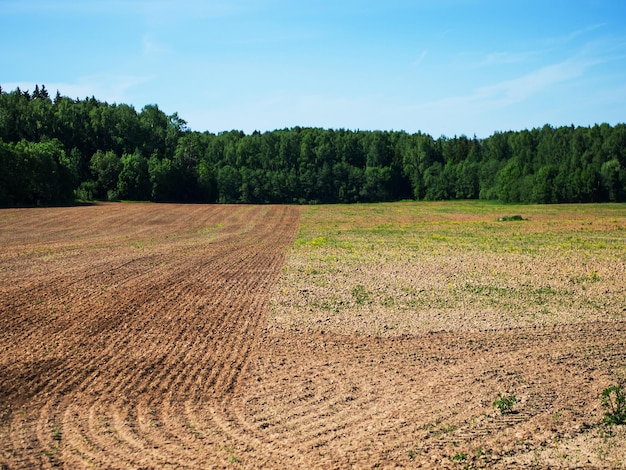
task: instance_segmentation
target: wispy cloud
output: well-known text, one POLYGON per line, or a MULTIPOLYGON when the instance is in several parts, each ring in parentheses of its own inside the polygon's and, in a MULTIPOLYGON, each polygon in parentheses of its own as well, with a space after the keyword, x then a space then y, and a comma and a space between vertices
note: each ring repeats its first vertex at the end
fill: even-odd
POLYGON ((573 60, 569 60, 557 64, 549 65, 517 78, 479 87, 467 95, 446 98, 427 104, 428 108, 455 110, 461 112, 470 108, 485 110, 491 110, 518 103, 547 90, 558 84, 582 76, 587 64, 573 60))
POLYGON ((476 133, 482 136, 487 136, 504 124, 509 128, 514 128, 517 124, 514 110, 516 106, 525 106, 543 94, 549 93, 557 87, 562 86, 580 78, 590 64, 581 60, 572 59, 542 67, 515 78, 477 87, 464 94, 411 105, 406 109, 400 110, 398 114, 405 115, 413 114, 420 120, 419 127, 427 131, 431 129, 441 129, 445 133, 455 134, 461 130, 466 133, 476 133))
POLYGON ((3 89, 9 90, 13 90, 19 87, 23 90, 34 90, 35 85, 45 85, 50 95, 54 95, 58 89, 61 95, 80 99, 93 96, 102 101, 121 103, 123 102, 128 103, 129 93, 131 90, 150 81, 151 77, 142 76, 120 75, 112 76, 94 75, 80 78, 73 82, 58 82, 36 83, 24 81, 7 83, 2 83, 3 89))
POLYGON ((557 46, 569 43, 580 37, 585 35, 604 26, 603 24, 593 24, 570 32, 570 33, 559 36, 550 37, 545 39, 545 43, 550 46, 557 46))
POLYGON ((427 51, 425 50, 423 51, 422 51, 420 55, 414 63, 414 66, 418 66, 423 62, 427 55, 427 51))
POLYGON ((573 79, 582 75, 587 65, 581 62, 573 60, 569 60, 563 62, 543 67, 535 71, 515 79, 502 81, 502 82, 478 88, 474 93, 467 97, 461 99, 469 103, 477 103, 501 106, 519 102, 551 88, 557 84, 573 79))
POLYGON ((526 52, 513 53, 505 52, 493 52, 488 54, 484 58, 478 65, 481 66, 504 65, 523 62, 539 54, 535 51, 528 51, 526 52))

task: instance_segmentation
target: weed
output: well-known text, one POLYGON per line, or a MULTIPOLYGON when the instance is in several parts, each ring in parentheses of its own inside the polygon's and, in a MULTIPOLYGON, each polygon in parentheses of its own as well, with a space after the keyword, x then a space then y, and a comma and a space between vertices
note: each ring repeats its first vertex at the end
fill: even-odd
POLYGON ((605 410, 604 423, 610 426, 613 425, 619 425, 626 424, 626 394, 620 383, 609 387, 603 390, 602 395, 602 404, 605 410))
POLYGON ((61 441, 62 437, 62 430, 60 425, 56 424, 55 424, 53 428, 52 435, 52 439, 55 441, 61 441))
POLYGON ((443 433, 448 434, 449 434, 456 430, 457 428, 457 427, 453 425, 445 424, 442 428, 443 433))
POLYGON ((456 461, 463 461, 467 460, 468 456, 467 454, 463 453, 458 453, 454 455, 453 460, 456 461))
POLYGON ((228 459, 229 463, 237 463, 240 461, 239 460, 236 456, 234 447, 224 447, 224 449, 228 454, 228 459))
POLYGON ((321 236, 322 237, 317 237, 307 242, 306 243, 307 246, 317 247, 321 247, 327 245, 328 242, 326 238, 321 236))
POLYGON ((210 233, 223 228, 225 224, 221 223, 220 223, 215 224, 210 226, 207 226, 197 231, 198 234, 210 233))
POLYGON ((308 275, 316 275, 320 273, 318 269, 314 268, 309 264, 308 263, 305 267, 305 274, 308 275))
POLYGON ((512 414, 514 412, 513 409, 514 405, 519 401, 515 395, 506 396, 501 393, 498 393, 498 399, 493 402, 493 407, 498 408, 502 415, 512 414))
POLYGON ((369 300, 369 295, 366 289, 363 285, 359 284, 352 290, 352 294, 355 299, 355 300, 358 305, 362 305, 369 300))

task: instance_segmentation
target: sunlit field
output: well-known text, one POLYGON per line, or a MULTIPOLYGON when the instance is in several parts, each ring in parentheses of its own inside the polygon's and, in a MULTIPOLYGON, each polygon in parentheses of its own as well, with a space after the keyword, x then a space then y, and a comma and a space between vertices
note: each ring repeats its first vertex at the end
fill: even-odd
POLYGON ((279 338, 313 338, 300 358, 285 366, 295 371, 298 363, 310 378, 292 385, 294 395, 316 383, 320 389, 309 407, 330 396, 332 409, 346 409, 345 415, 330 415, 339 428, 334 433, 351 443, 358 431, 387 436, 393 465, 465 468, 622 468, 626 463, 626 426, 605 426, 607 408, 601 397, 608 387, 626 383, 626 362, 624 334, 626 315, 626 205, 506 205, 478 201, 470 202, 408 202, 368 205, 313 206, 302 209, 300 230, 274 294, 267 328, 279 338), (356 403, 348 405, 335 398, 342 385, 346 391, 359 390, 356 403), (496 410, 511 397, 511 411, 496 410))
POLYGON ((616 406, 619 385, 626 386, 626 205, 515 206, 478 202, 411 202, 352 206, 113 204, 0 211, 0 447, 0 468, 496 468, 623 468, 626 464, 626 427, 618 410, 607 408, 606 392, 616 406))
POLYGON ((278 329, 319 330, 380 335, 384 336, 432 331, 474 331, 535 325, 571 324, 589 321, 623 319, 626 314, 624 283, 626 278, 626 205, 506 205, 473 201, 469 202, 409 202, 368 205, 312 206, 303 210, 299 235, 283 273, 281 285, 273 305, 273 326, 278 329))

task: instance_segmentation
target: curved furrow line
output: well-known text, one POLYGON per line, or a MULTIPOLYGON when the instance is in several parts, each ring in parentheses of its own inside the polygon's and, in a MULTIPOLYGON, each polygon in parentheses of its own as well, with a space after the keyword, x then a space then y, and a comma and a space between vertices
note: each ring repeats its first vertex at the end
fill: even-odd
POLYGON ((4 435, 7 439, 2 441, 2 452, 0 452, 0 460, 8 469, 14 466, 17 468, 45 468, 45 461, 50 459, 44 454, 51 449, 44 449, 40 447, 34 430, 37 425, 37 417, 36 413, 25 412, 19 414, 6 425, 7 429, 4 435))
MULTIPOLYGON (((226 396, 220 400, 221 404, 213 408, 211 419, 230 439, 243 445, 250 440, 251 436, 245 435, 245 429, 239 421, 237 415, 231 411, 232 397, 236 392, 237 384, 242 372, 246 369, 251 353, 254 349, 254 341, 247 341, 246 336, 253 338, 257 337, 269 291, 268 287, 273 279, 256 275, 250 286, 244 290, 250 292, 250 287, 261 291, 253 296, 253 304, 248 303, 248 307, 241 311, 239 321, 244 321, 242 325, 235 325, 232 329, 240 337, 239 345, 231 349, 232 353, 228 359, 230 366, 221 370, 227 371, 216 388, 227 392, 226 396)), ((253 255, 249 261, 256 258, 262 259, 259 265, 256 261, 246 267, 248 272, 270 272, 274 278, 278 275, 278 270, 285 256, 280 254, 269 257, 270 259, 253 255)), ((198 420, 195 412, 197 408, 188 406, 186 414, 189 421, 198 420)), ((293 233, 286 240, 292 240, 295 233, 293 233)))
MULTIPOLYGON (((335 390, 327 389, 328 393, 323 391, 310 399, 297 406, 287 405, 288 409, 273 426, 271 422, 264 422, 268 431, 266 437, 280 435, 281 446, 293 449, 298 449, 297 452, 308 452, 314 449, 320 449, 331 443, 336 439, 343 439, 356 435, 360 435, 359 441, 367 441, 382 432, 395 426, 394 417, 401 412, 404 397, 397 394, 383 397, 380 393, 374 393, 368 394, 366 388, 361 388, 360 393, 362 397, 345 401, 329 398, 337 395, 335 390)), ((415 396, 412 406, 424 406, 424 401, 415 400, 415 396)), ((411 404, 405 408, 411 409, 411 404)))
MULTIPOLYGON (((233 332, 238 330, 238 334, 240 335, 244 335, 239 337, 244 338, 246 337, 247 330, 246 332, 242 331, 242 329, 240 328, 234 327, 232 328, 233 332)), ((235 279, 239 278, 240 273, 236 273, 234 277, 235 279)), ((240 354, 242 349, 239 345, 236 349, 237 350, 238 350, 240 354)), ((233 311, 235 311, 239 310, 238 306, 234 306, 233 311)), ((182 376, 189 376, 189 374, 182 374, 182 376)), ((195 417, 191 416, 190 418, 192 419, 195 417)), ((240 369, 237 367, 235 367, 235 369, 240 369)), ((249 322, 247 319, 244 321, 249 322)), ((232 364, 235 365, 235 363, 232 364)), ((224 370, 223 367, 222 370, 224 370)), ((230 322, 233 323, 235 322, 230 322)))
MULTIPOLYGON (((239 412, 237 416, 248 438, 253 437, 264 446, 271 449, 277 457, 292 458, 314 452, 327 441, 343 436, 349 437, 350 431, 360 427, 365 429, 369 424, 377 422, 383 415, 375 413, 362 413, 371 404, 375 404, 377 397, 367 391, 367 385, 361 388, 362 396, 350 397, 348 393, 354 393, 352 385, 348 385, 343 391, 338 392, 335 388, 319 389, 309 396, 303 396, 287 384, 269 377, 264 377, 262 383, 271 383, 276 390, 265 388, 252 398, 242 397, 238 406, 239 412), (285 396, 286 401, 276 400, 264 405, 267 398, 277 396, 285 396), (342 403, 331 398, 342 393, 349 399, 342 403), (272 416, 272 409, 277 408, 278 414, 272 416)), ((313 360, 313 364, 308 363, 310 370, 298 371, 298 376, 305 376, 320 369, 315 362, 316 358, 306 357, 313 360)))
MULTIPOLYGON (((168 350, 166 345, 161 344, 160 358, 151 369, 158 370, 158 363, 162 362, 161 367, 164 372, 157 381, 161 383, 162 392, 175 396, 178 385, 176 382, 169 382, 171 374, 168 370, 175 367, 176 373, 180 377, 187 375, 185 368, 181 366, 179 359, 181 355, 177 351, 177 340, 174 336, 174 340, 170 342, 168 350)), ((139 367, 137 372, 132 375, 127 375, 124 382, 120 382, 118 387, 103 391, 103 395, 108 396, 126 396, 131 398, 135 395, 141 396, 143 389, 149 386, 148 384, 153 381, 151 377, 146 376, 145 385, 138 377, 142 372, 143 367, 139 367)), ((126 411, 123 406, 117 405, 116 409, 120 411, 126 411)), ((123 434, 124 430, 118 428, 118 433, 123 434)), ((147 354, 152 354, 149 350, 147 354)), ((177 334, 182 334, 182 331, 177 334)))
MULTIPOLYGON (((516 428, 519 422, 531 420, 546 414, 545 410, 553 409, 557 396, 548 389, 534 389, 535 395, 525 401, 529 409, 502 420, 479 420, 474 430, 472 420, 485 414, 494 412, 490 402, 485 402, 484 397, 495 391, 479 387, 464 378, 463 369, 469 366, 473 369, 467 376, 474 376, 488 373, 493 364, 480 361, 481 351, 477 350, 463 362, 442 358, 443 364, 420 378, 420 382, 409 385, 405 378, 396 378, 388 390, 384 401, 378 396, 370 397, 376 411, 361 419, 352 419, 350 413, 363 414, 363 410, 357 410, 357 400, 351 400, 346 411, 336 411, 333 415, 319 410, 321 403, 319 397, 338 393, 338 389, 330 386, 320 389, 319 385, 325 383, 320 376, 324 363, 313 361, 309 371, 317 371, 318 375, 313 381, 319 386, 315 393, 305 398, 310 402, 303 405, 304 409, 294 406, 293 399, 283 406, 287 409, 272 419, 263 419, 262 411, 239 414, 239 419, 247 424, 255 438, 269 443, 273 439, 280 441, 282 447, 292 447, 296 453, 311 453, 313 448, 322 452, 336 440, 360 434, 355 447, 364 446, 378 435, 384 435, 399 428, 408 427, 412 429, 411 435, 441 435, 436 439, 428 441, 427 447, 444 451, 448 446, 460 444, 466 436, 469 441, 481 440, 483 436, 516 428), (442 411, 437 397, 426 383, 430 382, 437 383, 439 393, 446 396, 447 403, 442 411), (474 391, 467 398, 461 393, 464 389, 474 391), (437 417, 439 424, 428 422, 433 416, 437 417), (365 432, 370 424, 376 424, 371 432, 365 432), (295 415, 299 418, 296 422, 289 422, 295 415), (458 394, 454 400, 449 399, 452 393, 458 394), (457 416, 458 409, 464 410, 461 415, 457 416)), ((541 377, 525 377, 524 364, 520 365, 518 355, 527 356, 528 362, 537 360, 525 352, 524 341, 534 341, 531 337, 523 338, 518 342, 512 342, 504 335, 501 351, 495 359, 505 364, 515 364, 515 375, 529 381, 541 381, 541 377)), ((418 344, 416 350, 422 349, 422 354, 438 358, 442 354, 435 352, 441 349, 453 349, 460 358, 468 353, 466 345, 458 344, 466 338, 451 338, 444 341, 433 341, 429 348, 431 353, 418 344)), ((298 396, 295 385, 290 389, 276 384, 276 391, 281 390, 283 397, 298 396)), ((542 370, 549 375, 554 365, 547 361, 542 370)), ((259 392, 260 396, 271 397, 275 392, 270 389, 259 392)), ((363 376, 376 377, 376 372, 363 370, 363 376)), ((514 371, 506 368, 498 372, 504 377, 514 371)), ((299 376, 308 372, 297 371, 292 375, 299 376)), ((345 384, 351 381, 345 377, 339 377, 345 384)), ((551 335, 546 335, 545 341, 549 344, 551 335)), ((371 353, 377 355, 376 349, 372 348, 371 353)), ((541 344, 535 351, 544 349, 541 344)), ((268 382, 274 381, 270 375, 268 382)), ((573 379, 572 383, 582 383, 573 379)))
POLYGON ((63 431, 65 424, 61 417, 68 401, 70 402, 77 398, 77 394, 73 389, 78 389, 87 381, 89 376, 93 377, 99 375, 92 369, 71 370, 67 368, 61 368, 50 382, 58 385, 42 391, 33 399, 37 402, 43 401, 36 418, 32 422, 34 428, 30 430, 34 433, 35 447, 43 450, 39 464, 45 467, 58 464, 59 454, 62 449, 63 431))
MULTIPOLYGON (((39 423, 37 436, 31 447, 49 447, 50 465, 61 462, 99 463, 105 466, 122 466, 131 455, 148 452, 152 457, 132 461, 133 465, 148 462, 159 465, 168 465, 185 455, 188 462, 189 451, 155 449, 160 443, 169 448, 181 442, 194 452, 211 450, 223 437, 207 445, 198 437, 198 432, 181 433, 180 429, 191 417, 206 423, 210 433, 215 420, 198 406, 190 406, 189 396, 196 400, 203 391, 215 391, 222 398, 240 378, 259 328, 261 305, 240 300, 238 295, 254 296, 265 290, 269 282, 236 282, 240 277, 267 273, 278 267, 274 258, 260 257, 249 251, 257 247, 242 250, 241 239, 222 244, 222 251, 201 250, 203 255, 210 253, 211 260, 193 267, 194 271, 177 271, 170 264, 163 275, 151 279, 151 287, 141 286, 151 273, 136 268, 146 264, 140 261, 132 269, 117 271, 111 278, 119 288, 133 290, 133 296, 119 302, 108 318, 92 320, 88 312, 94 305, 92 300, 81 310, 88 321, 73 329, 86 335, 79 345, 88 346, 87 338, 98 332, 101 344, 90 354, 83 355, 81 369, 56 365, 56 383, 43 381, 43 392, 50 397, 36 419, 39 423), (193 291, 206 288, 204 272, 214 281, 209 288, 212 296, 219 292, 218 299, 202 303, 210 321, 201 321, 196 311, 199 301, 194 299, 181 311, 180 300, 186 297, 183 289, 191 287, 193 291), (162 335, 142 332, 148 325, 154 310, 165 311, 175 306, 181 326, 174 320, 162 323, 162 335), (164 424, 162 428, 172 428, 165 434, 152 432, 154 427, 139 420, 148 417, 153 406, 173 425, 164 424), (151 356, 160 351, 162 355, 148 363, 132 356, 140 350, 151 356), (160 398, 149 398, 151 384, 160 383, 160 398), (89 419, 76 420, 76 416, 87 411, 77 403, 89 403, 89 419), (198 335, 211 331, 210 345, 203 345, 198 335), (53 452, 61 452, 67 459, 55 462, 53 452), (141 332, 131 341, 124 340, 125 334, 141 332), (138 300, 152 297, 157 299, 139 305, 138 300), (122 322, 114 317, 118 315, 129 315, 122 322), (227 315, 214 315, 211 310, 222 313, 227 309, 227 315), (151 339, 160 338, 160 344, 150 343, 151 339), (175 420, 171 416, 189 415, 175 420), (195 349, 202 350, 201 354, 191 353, 195 349), (207 363, 213 365, 207 373, 207 363), (115 399, 122 395, 129 399, 115 399), (228 303, 231 309, 223 308, 228 303)), ((49 294, 51 298, 61 298, 63 288, 49 294)), ((33 459, 34 466, 46 466, 45 460, 33 459)), ((62 341, 65 335, 58 331, 56 337, 62 341)), ((10 447, 18 450, 20 445, 15 441, 10 447)), ((89 281, 74 283, 84 287, 89 281)), ((241 230, 232 230, 233 234, 240 235, 241 230)))
MULTIPOLYGON (((91 415, 83 434, 91 440, 97 450, 95 455, 102 458, 117 454, 120 460, 126 462, 121 466, 139 466, 139 459, 145 459, 149 457, 152 465, 162 466, 166 463, 174 460, 177 454, 169 451, 169 447, 176 444, 178 440, 177 435, 171 434, 161 441, 157 443, 147 440, 135 430, 138 424, 124 421, 118 416, 133 416, 128 414, 129 404, 122 402, 115 402, 110 404, 103 403, 95 406, 91 409, 97 413, 91 415)), ((133 404, 132 409, 137 405, 133 404)))
MULTIPOLYGON (((269 420, 264 416, 266 412, 262 409, 250 415, 249 419, 254 423, 262 423, 251 426, 257 428, 261 426, 271 432, 277 429, 298 429, 298 440, 308 433, 315 434, 320 430, 320 423, 327 421, 328 417, 332 416, 334 421, 348 422, 357 419, 371 419, 363 416, 355 416, 351 413, 356 409, 364 409, 375 403, 379 399, 376 395, 367 393, 367 389, 360 390, 363 396, 347 401, 343 401, 331 398, 340 395, 331 388, 317 390, 312 394, 302 396, 295 393, 291 394, 285 389, 285 385, 277 381, 277 385, 283 385, 282 390, 276 390, 279 395, 286 396, 287 400, 273 405, 285 410, 273 420, 269 420), (295 400, 289 397, 296 396, 295 400)), ((272 391, 265 390, 265 395, 272 396, 272 391)))
MULTIPOLYGON (((232 329, 238 332, 239 335, 243 334, 245 335, 240 337, 243 339, 247 335, 249 328, 249 324, 247 327, 245 324, 241 327, 233 327, 232 329)), ((189 422, 198 421, 195 411, 193 413, 191 408, 187 405, 187 419, 189 422)), ((250 323, 249 317, 253 318, 256 316, 252 315, 247 318, 244 314, 244 319, 245 323, 250 323)), ((233 362, 234 370, 240 370, 242 367, 237 366, 237 362, 233 362)), ((241 354, 242 346, 237 346, 233 349, 241 354)), ((231 377, 226 379, 226 383, 232 383, 235 377, 231 377)), ((238 305, 232 310, 239 310, 238 305)), ((239 344, 245 345, 246 341, 243 341, 239 344)), ((193 411, 197 409, 197 407, 193 407, 193 411)), ((255 309, 254 304, 252 307, 253 311, 255 309)), ((241 311, 241 315, 245 313, 244 311, 241 311)), ((256 325, 258 325, 258 321, 255 321, 256 325)), ((245 353, 243 356, 245 357, 245 353)), ((195 396, 194 399, 195 402, 195 396)))
MULTIPOLYGON (((79 467, 83 467, 89 461, 96 461, 98 466, 112 468, 123 468, 130 465, 136 468, 142 465, 140 460, 149 452, 146 448, 128 440, 128 436, 119 428, 115 418, 120 409, 116 403, 108 404, 103 403, 99 406, 91 406, 85 424, 76 429, 76 433, 68 437, 68 447, 71 447, 71 452, 65 452, 64 456, 68 453, 75 454, 80 463, 79 467)), ((76 425, 76 421, 70 420, 68 424, 76 425)))

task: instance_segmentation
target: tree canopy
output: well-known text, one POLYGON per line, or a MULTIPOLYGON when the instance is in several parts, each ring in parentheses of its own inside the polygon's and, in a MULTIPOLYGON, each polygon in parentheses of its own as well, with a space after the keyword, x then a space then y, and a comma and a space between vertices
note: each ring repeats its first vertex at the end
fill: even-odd
POLYGON ((508 202, 537 203, 626 201, 626 125, 597 124, 590 127, 545 127, 519 131, 497 132, 484 140, 462 136, 434 138, 421 132, 411 134, 401 131, 355 131, 343 129, 295 128, 248 134, 236 130, 218 133, 191 131, 179 114, 167 115, 156 105, 148 105, 138 112, 130 105, 105 103, 94 98, 73 99, 56 94, 52 99, 43 84, 31 92, 18 89, 7 93, 0 88, 0 205, 45 205, 70 203, 75 200, 113 200, 124 199, 181 202, 256 203, 341 203, 388 201, 407 199, 490 199, 508 202))

